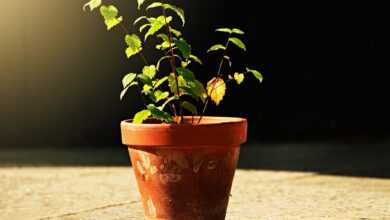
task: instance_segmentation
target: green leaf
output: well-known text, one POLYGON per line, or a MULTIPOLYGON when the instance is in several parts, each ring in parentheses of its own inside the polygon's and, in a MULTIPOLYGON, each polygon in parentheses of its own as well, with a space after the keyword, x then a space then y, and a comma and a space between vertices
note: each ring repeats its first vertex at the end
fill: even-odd
POLYGON ((181 61, 181 67, 184 68, 185 68, 192 62, 189 60, 185 61, 181 61))
POLYGON ((146 66, 144 67, 142 73, 143 71, 143 74, 147 76, 151 79, 153 79, 155 77, 156 73, 156 66, 154 65, 149 65, 151 66, 146 66))
POLYGON ((90 0, 90 1, 85 4, 84 3, 83 10, 85 11, 88 6, 91 12, 92 11, 97 8, 102 4, 102 0, 90 0))
POLYGON ((147 107, 150 111, 153 118, 160 120, 164 122, 171 123, 173 122, 173 120, 172 116, 168 113, 161 110, 152 104, 149 104, 147 107))
POLYGON ((133 73, 129 73, 123 77, 122 82, 123 88, 129 87, 127 86, 130 85, 135 79, 137 75, 138 74, 133 73))
POLYGON ((165 41, 163 43, 156 45, 156 49, 161 50, 165 50, 170 48, 170 46, 174 47, 175 45, 172 43, 171 45, 169 42, 165 41))
POLYGON ((123 100, 123 98, 127 92, 129 88, 135 85, 138 85, 138 83, 134 81, 132 82, 124 88, 121 92, 120 96, 120 100, 123 100))
POLYGON ((246 51, 246 47, 244 43, 239 39, 234 37, 230 38, 229 37, 229 41, 236 45, 237 46, 245 51, 246 51))
POLYGON ((190 57, 191 51, 191 47, 184 39, 180 39, 178 40, 174 40, 174 42, 177 47, 181 53, 184 58, 187 59, 190 57))
POLYGON ((197 91, 199 97, 201 98, 202 102, 205 102, 207 98, 207 92, 203 84, 204 83, 199 82, 201 81, 195 80, 195 87, 197 91))
POLYGON ((102 5, 100 9, 101 15, 102 15, 104 19, 112 19, 117 17, 119 12, 117 8, 113 5, 108 5, 110 6, 103 5, 103 7, 102 5))
POLYGON ((158 34, 157 37, 162 39, 164 43, 165 42, 168 42, 169 40, 169 38, 166 34, 162 33, 160 34, 158 34))
POLYGON ((201 65, 203 65, 203 62, 196 56, 191 54, 189 57, 189 58, 198 63, 201 65))
POLYGON ((218 106, 222 100, 226 92, 226 85, 223 79, 214 77, 214 78, 210 80, 207 84, 207 93, 210 97, 213 102, 218 106))
MULTIPOLYGON (((198 57, 194 55, 190 55, 190 59, 198 63, 198 64, 203 65, 203 63, 198 57)), ((191 63, 191 61, 188 62, 191 63)))
POLYGON ((173 96, 169 98, 162 104, 164 105, 162 105, 159 107, 157 107, 161 110, 164 110, 166 106, 166 105, 175 100, 178 100, 178 97, 177 96, 173 96))
POLYGON ((229 63, 230 68, 232 65, 232 64, 231 60, 229 56, 226 55, 222 58, 226 59, 229 63))
POLYGON ((170 30, 171 33, 177 37, 183 36, 181 35, 183 34, 179 31, 171 27, 170 30))
POLYGON ((228 28, 219 28, 215 30, 218 32, 223 32, 231 34, 232 32, 232 30, 228 28))
POLYGON ((135 34, 130 34, 132 35, 127 34, 125 37, 125 41, 128 46, 127 50, 126 48, 126 52, 127 58, 129 58, 134 55, 139 53, 142 49, 142 43, 139 37, 135 34))
POLYGON ((147 84, 144 84, 143 86, 142 93, 147 95, 150 94, 150 93, 153 88, 153 87, 147 84))
POLYGON ((133 23, 133 25, 135 25, 139 22, 144 19, 147 20, 149 19, 145 16, 140 16, 142 17, 138 17, 133 23))
POLYGON ((150 110, 146 109, 147 110, 143 110, 135 114, 133 121, 134 124, 142 124, 143 122, 144 121, 149 118, 152 114, 150 110))
POLYGON ((190 70, 185 68, 179 67, 176 68, 178 74, 183 77, 186 81, 194 81, 195 79, 194 73, 190 70))
POLYGON ((239 29, 235 28, 233 28, 232 31, 232 33, 242 35, 246 34, 245 33, 245 32, 239 29))
POLYGON ((123 17, 122 16, 117 18, 105 20, 105 23, 107 27, 107 30, 110 30, 117 25, 123 21, 123 17))
POLYGON ((175 94, 177 93, 177 84, 175 78, 175 76, 172 72, 168 77, 168 79, 169 87, 172 93, 175 94))
POLYGON ((159 70, 162 60, 163 61, 167 59, 170 59, 172 57, 169 55, 165 56, 164 56, 159 59, 156 66, 157 70, 159 70))
POLYGON ((187 101, 185 101, 181 103, 181 106, 185 109, 190 112, 194 115, 195 115, 199 114, 197 112, 197 107, 191 103, 187 101))
POLYGON ((125 95, 130 87, 127 87, 121 91, 120 96, 120 101, 122 101, 125 95))
POLYGON ((185 87, 185 91, 190 94, 193 98, 197 99, 200 98, 202 102, 205 102, 207 98, 207 94, 206 90, 201 82, 197 80, 193 80, 195 81, 191 81, 187 82, 187 87, 185 87))
POLYGON ((185 23, 185 15, 184 10, 176 6, 168 4, 164 4, 160 2, 155 2, 151 4, 145 9, 148 10, 154 8, 161 7, 165 10, 167 9, 171 10, 177 14, 181 20, 184 27, 185 23))
POLYGON ((151 27, 151 24, 145 24, 141 26, 140 25, 139 32, 143 32, 144 29, 148 27, 151 27))
POLYGON ((161 86, 164 82, 168 80, 168 76, 166 76, 158 80, 154 83, 153 89, 156 89, 161 86))
POLYGON ((137 0, 138 5, 138 9, 139 11, 142 5, 145 1, 146 0, 137 0))
POLYGON ((246 68, 247 72, 253 73, 252 74, 253 76, 260 81, 260 84, 263 80, 263 77, 261 73, 259 71, 252 69, 246 68))
POLYGON ((122 22, 123 18, 121 17, 117 17, 119 12, 117 8, 115 6, 111 5, 107 6, 104 5, 100 7, 100 12, 103 17, 105 21, 106 27, 107 25, 107 30, 110 30, 121 22, 122 22))
POLYGON ((143 84, 146 84, 152 86, 153 84, 152 79, 146 75, 142 74, 141 74, 137 75, 137 76, 143 84))
MULTIPOLYGON (((172 72, 168 77, 169 88, 173 94, 177 94, 177 86, 175 76, 172 72)), ((185 87, 187 86, 187 82, 186 81, 183 77, 184 76, 178 76, 178 80, 179 88, 185 87)), ((180 96, 184 94, 183 91, 179 90, 179 94, 180 96)))
POLYGON ((160 16, 156 18, 151 18, 149 19, 151 26, 148 31, 145 35, 145 42, 149 36, 153 35, 168 23, 170 23, 172 21, 172 17, 170 16, 165 18, 164 16, 160 16))
POLYGON ((158 90, 154 92, 154 94, 156 101, 155 101, 156 103, 167 98, 168 96, 169 98, 169 92, 164 92, 160 90, 158 90))
POLYGON ((146 10, 152 9, 153 8, 162 7, 163 5, 163 3, 159 2, 155 2, 153 3, 148 6, 147 6, 146 10))
POLYGON ((244 74, 240 73, 236 73, 238 72, 234 73, 234 78, 237 83, 237 84, 241 84, 244 80, 245 76, 244 78, 244 74))
MULTIPOLYGON (((166 55, 168 56, 164 56, 159 59, 156 66, 156 67, 158 71, 161 65, 161 62, 165 60, 169 59, 173 56, 169 55, 166 55)), ((174 53, 174 57, 179 58, 177 59, 181 60, 181 57, 175 54, 174 53)))
POLYGON ((220 50, 226 50, 226 47, 220 44, 216 44, 218 45, 213 45, 213 46, 209 48, 207 52, 209 53, 210 52, 220 50))
POLYGON ((180 18, 182 23, 182 26, 186 25, 185 24, 185 14, 184 10, 180 8, 173 5, 168 4, 164 4, 165 8, 165 9, 169 9, 176 13, 180 18))
POLYGON ((170 48, 170 46, 174 47, 175 45, 174 43, 170 43, 169 38, 166 34, 159 34, 156 36, 164 41, 161 44, 157 45, 156 44, 156 49, 160 50, 164 50, 170 48))

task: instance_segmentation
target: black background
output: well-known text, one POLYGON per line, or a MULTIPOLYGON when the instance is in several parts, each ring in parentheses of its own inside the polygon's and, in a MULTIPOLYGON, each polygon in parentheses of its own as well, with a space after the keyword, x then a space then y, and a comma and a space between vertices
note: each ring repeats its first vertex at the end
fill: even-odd
MULTIPOLYGON (((360 141, 368 138, 377 140, 385 138, 389 135, 388 78, 387 22, 380 6, 370 2, 364 5, 314 2, 288 3, 264 1, 199 1, 175 1, 186 10, 187 24, 184 30, 185 38, 192 44, 194 52, 205 60, 205 66, 194 69, 198 77, 204 80, 210 79, 217 69, 217 54, 208 55, 204 52, 213 44, 223 42, 223 35, 213 30, 221 26, 242 28, 247 33, 243 39, 249 49, 245 54, 237 49, 230 50, 234 65, 232 70, 243 70, 246 66, 261 70, 265 79, 262 85, 249 77, 242 86, 233 85, 228 88, 227 95, 219 108, 211 107, 207 114, 248 117, 250 140, 267 142, 325 140, 343 140, 360 141)), ((142 66, 140 60, 125 60, 123 34, 120 29, 107 33, 99 15, 82 12, 80 8, 84 1, 68 3, 62 8, 48 0, 47 10, 54 11, 48 18, 54 25, 30 27, 52 33, 48 42, 67 33, 65 40, 51 44, 66 45, 61 49, 49 47, 20 53, 31 63, 42 53, 51 53, 45 61, 54 65, 41 69, 32 65, 27 68, 22 62, 18 67, 18 73, 27 77, 17 77, 12 83, 2 78, 1 103, 1 138, 4 146, 78 146, 99 145, 106 146, 120 144, 119 123, 141 109, 140 97, 132 90, 124 102, 120 102, 121 79, 127 72, 140 70, 142 66), (69 42, 78 42, 77 46, 69 47, 69 42), (18 80, 23 78, 27 87, 20 84, 18 80), (43 72, 51 73, 46 76, 36 77, 43 72)), ((135 2, 117 0, 123 15, 135 18, 135 2)), ((45 39, 37 38, 31 45, 44 45, 45 39)), ((150 60, 155 50, 147 49, 146 53, 150 60)), ((128 19, 124 25, 130 26, 128 19)))

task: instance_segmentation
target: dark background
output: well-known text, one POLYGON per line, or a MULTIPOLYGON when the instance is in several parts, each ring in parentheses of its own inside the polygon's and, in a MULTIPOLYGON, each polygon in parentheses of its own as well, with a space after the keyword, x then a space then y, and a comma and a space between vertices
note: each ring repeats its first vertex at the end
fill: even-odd
MULTIPOLYGON (((241 70, 247 66, 261 70, 265 78, 261 86, 254 80, 248 80, 241 86, 232 85, 219 108, 209 108, 209 114, 248 117, 250 141, 271 142, 321 141, 334 140, 358 142, 368 140, 384 140, 389 136, 388 77, 389 72, 388 63, 387 37, 388 25, 380 6, 370 2, 364 5, 332 3, 269 3, 272 1, 247 1, 199 0, 194 1, 175 1, 186 10, 187 24, 184 30, 185 37, 192 45, 195 53, 206 61, 205 67, 195 68, 197 76, 205 80, 210 79, 216 70, 218 56, 204 53, 210 45, 224 41, 222 34, 215 33, 213 29, 224 26, 242 28, 247 34, 244 38, 248 48, 247 54, 235 49, 230 50, 235 70, 241 70)), ((123 34, 119 28, 107 34, 100 15, 81 11, 81 7, 85 1, 17 0, 4 3, 5 9, 1 16, 0 55, 0 137, 2 147, 67 146, 120 145, 119 124, 121 120, 131 117, 140 108, 140 97, 131 90, 124 102, 120 102, 121 78, 129 71, 140 71, 142 64, 139 59, 127 60, 124 55, 123 34)), ((123 16, 132 20, 139 15, 136 11, 136 1, 116 0, 123 16)), ((151 58, 154 51, 149 49, 145 53, 151 58)), ((130 26, 130 21, 126 20, 125 25, 130 26)))

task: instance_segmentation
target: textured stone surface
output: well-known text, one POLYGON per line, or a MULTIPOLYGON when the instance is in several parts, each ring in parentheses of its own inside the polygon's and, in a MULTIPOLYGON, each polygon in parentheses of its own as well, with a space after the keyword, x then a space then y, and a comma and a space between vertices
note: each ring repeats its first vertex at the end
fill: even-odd
MULTIPOLYGON (((142 208, 131 167, 10 167, 0 167, 0 220, 37 220, 41 219, 70 220, 142 220, 142 208)), ((358 220, 369 219, 390 219, 390 179, 381 179, 362 177, 349 177, 324 175, 308 172, 287 172, 252 170, 238 170, 234 182, 231 200, 229 206, 227 220, 292 219, 354 219, 358 220)))

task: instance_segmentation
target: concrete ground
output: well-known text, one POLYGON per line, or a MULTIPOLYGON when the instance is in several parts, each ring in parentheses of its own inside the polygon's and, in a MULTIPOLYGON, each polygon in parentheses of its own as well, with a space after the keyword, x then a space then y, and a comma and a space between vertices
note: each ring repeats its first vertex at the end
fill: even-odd
MULTIPOLYGON (((243 146, 239 167, 236 174, 226 220, 273 220, 308 219, 312 220, 331 219, 340 220, 349 219, 358 220, 377 219, 390 220, 390 151, 386 145, 380 146, 353 145, 305 144, 307 145, 243 146)), ((143 220, 143 213, 132 169, 128 161, 125 149, 101 148, 96 149, 80 148, 81 149, 0 150, 0 220, 7 220, 121 220, 143 220)))

